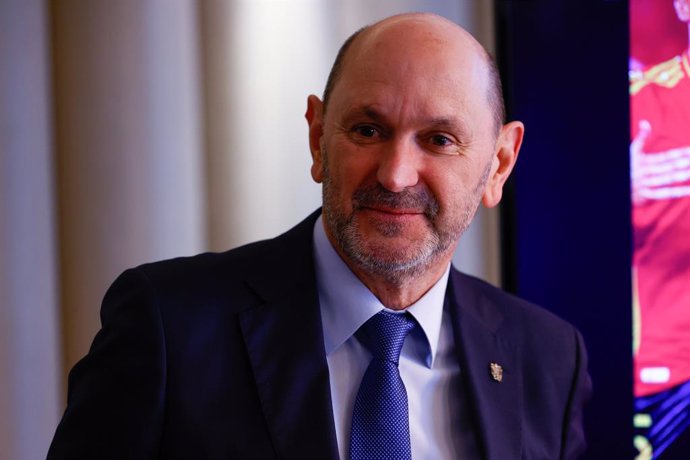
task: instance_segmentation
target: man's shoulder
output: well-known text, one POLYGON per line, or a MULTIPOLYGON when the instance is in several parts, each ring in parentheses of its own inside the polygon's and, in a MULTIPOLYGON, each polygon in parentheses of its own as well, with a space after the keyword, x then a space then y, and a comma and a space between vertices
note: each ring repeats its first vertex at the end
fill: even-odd
POLYGON ((311 215, 290 230, 274 238, 253 242, 222 252, 208 252, 190 256, 174 258, 143 264, 127 271, 138 273, 154 285, 189 287, 209 287, 221 284, 228 287, 245 279, 277 278, 287 273, 292 273, 312 265, 312 233, 314 222, 318 216, 318 212, 311 215))
POLYGON ((488 324, 492 325, 497 331, 506 329, 512 332, 521 331, 521 335, 529 335, 536 332, 539 336, 552 333, 557 334, 567 331, 574 331, 574 327, 570 323, 543 307, 508 292, 476 277, 454 270, 451 277, 454 289, 459 290, 456 295, 457 303, 470 310, 471 314, 488 324))
POLYGON ((284 233, 273 238, 253 242, 222 252, 207 252, 187 257, 180 257, 143 264, 138 267, 148 273, 157 274, 194 271, 206 274, 213 272, 228 270, 246 273, 255 268, 265 270, 270 268, 266 264, 283 267, 290 264, 290 256, 296 255, 311 257, 311 240, 315 217, 311 215, 294 227, 284 233))

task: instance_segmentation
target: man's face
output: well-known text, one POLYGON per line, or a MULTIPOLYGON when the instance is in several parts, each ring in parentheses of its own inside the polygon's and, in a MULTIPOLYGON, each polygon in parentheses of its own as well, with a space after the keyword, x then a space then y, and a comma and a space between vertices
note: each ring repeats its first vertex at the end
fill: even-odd
POLYGON ((685 22, 690 22, 690 0, 674 0, 673 4, 677 15, 679 20, 685 22))
POLYGON ((312 172, 313 177, 323 184, 323 215, 329 237, 344 256, 369 274, 381 276, 391 282, 400 282, 434 265, 448 262, 460 236, 469 224, 483 196, 487 179, 495 169, 494 152, 497 131, 487 99, 487 70, 482 56, 473 48, 463 49, 422 31, 400 29, 382 38, 367 37, 350 50, 340 79, 335 86, 325 114, 312 172))

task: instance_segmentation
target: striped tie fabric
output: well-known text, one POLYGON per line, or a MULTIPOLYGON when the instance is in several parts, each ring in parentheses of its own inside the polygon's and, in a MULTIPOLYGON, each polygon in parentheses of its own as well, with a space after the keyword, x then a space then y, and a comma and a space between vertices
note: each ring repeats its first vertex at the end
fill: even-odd
POLYGON ((350 458, 354 460, 373 459, 411 459, 411 453, 407 393, 398 369, 399 356, 406 336, 415 326, 415 321, 407 314, 397 314, 381 311, 366 322, 360 330, 362 340, 374 356, 364 375, 354 404, 350 442, 350 458))

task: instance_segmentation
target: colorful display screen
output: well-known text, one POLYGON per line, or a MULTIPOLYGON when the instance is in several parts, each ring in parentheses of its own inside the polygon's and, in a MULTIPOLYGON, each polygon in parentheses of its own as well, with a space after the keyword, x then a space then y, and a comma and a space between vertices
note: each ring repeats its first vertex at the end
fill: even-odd
POLYGON ((690 459, 690 59, 689 52, 690 0, 630 0, 630 38, 631 176, 633 237, 634 345, 635 445, 639 459, 690 459))

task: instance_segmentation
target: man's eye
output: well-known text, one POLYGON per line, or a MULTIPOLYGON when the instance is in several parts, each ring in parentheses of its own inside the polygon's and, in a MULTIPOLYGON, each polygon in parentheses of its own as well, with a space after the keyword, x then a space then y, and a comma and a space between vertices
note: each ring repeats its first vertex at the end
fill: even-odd
POLYGON ((361 125, 363 126, 359 126, 355 127, 353 131, 361 136, 366 137, 373 137, 376 135, 377 131, 374 127, 366 125, 361 125))
POLYGON ((452 144, 452 142, 448 137, 441 135, 434 135, 431 137, 431 141, 434 145, 439 146, 447 146, 452 144))

